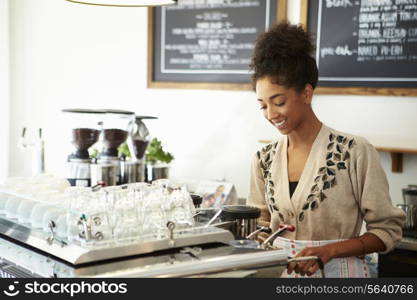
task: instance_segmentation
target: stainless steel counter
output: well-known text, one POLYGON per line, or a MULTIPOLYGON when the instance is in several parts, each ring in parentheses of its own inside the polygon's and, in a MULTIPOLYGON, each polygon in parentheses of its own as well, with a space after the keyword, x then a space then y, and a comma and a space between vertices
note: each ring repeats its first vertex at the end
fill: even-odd
POLYGON ((80 242, 75 241, 71 243, 61 244, 58 240, 52 243, 48 243, 47 239, 49 235, 41 230, 27 228, 4 218, 0 218, 0 236, 16 241, 44 252, 63 260, 71 264, 76 265, 109 259, 113 259, 141 254, 150 253, 161 250, 213 243, 226 243, 233 239, 233 235, 228 231, 213 227, 206 228, 202 227, 193 228, 179 232, 173 237, 174 241, 168 238, 158 240, 142 241, 138 241, 134 243, 107 245, 103 247, 90 247, 81 245, 80 242))
POLYGON ((403 237, 396 247, 398 249, 414 251, 417 251, 417 239, 408 237, 403 237))
POLYGON ((46 239, 48 235, 40 230, 31 230, 5 219, 0 219, 0 277, 138 277, 189 277, 230 276, 253 276, 267 269, 271 269, 277 277, 288 262, 288 253, 282 249, 267 251, 259 249, 235 248, 227 243, 233 238, 230 232, 217 228, 195 228, 188 232, 179 232, 170 239, 138 242, 133 244, 117 245, 101 249, 89 249, 78 243, 72 244, 48 243, 46 239))

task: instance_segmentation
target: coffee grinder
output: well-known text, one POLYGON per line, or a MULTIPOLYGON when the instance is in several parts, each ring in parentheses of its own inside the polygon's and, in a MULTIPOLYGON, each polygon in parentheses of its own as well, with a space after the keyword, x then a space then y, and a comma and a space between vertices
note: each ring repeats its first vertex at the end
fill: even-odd
POLYGON ((131 155, 130 159, 121 162, 121 171, 123 183, 145 182, 145 163, 144 158, 146 149, 149 143, 150 138, 148 129, 147 128, 143 121, 145 119, 157 119, 156 117, 148 116, 135 116, 134 120, 131 121, 129 125, 129 136, 127 140, 127 144, 131 155))
POLYGON ((66 177, 72 186, 85 186, 83 187, 91 186, 91 176, 90 169, 91 159, 88 150, 90 147, 98 141, 101 129, 100 127, 101 119, 105 111, 84 109, 64 109, 61 111, 65 113, 67 126, 71 128, 72 126, 71 135, 71 142, 76 151, 69 155, 67 161, 67 173, 66 177))
POLYGON ((103 150, 100 154, 99 158, 91 165, 92 179, 92 184, 94 185, 99 184, 103 186, 109 186, 123 184, 123 177, 121 171, 121 160, 119 157, 118 147, 125 142, 129 134, 129 125, 134 119, 134 112, 119 110, 105 110, 105 113, 103 117, 102 128, 102 138, 103 150))

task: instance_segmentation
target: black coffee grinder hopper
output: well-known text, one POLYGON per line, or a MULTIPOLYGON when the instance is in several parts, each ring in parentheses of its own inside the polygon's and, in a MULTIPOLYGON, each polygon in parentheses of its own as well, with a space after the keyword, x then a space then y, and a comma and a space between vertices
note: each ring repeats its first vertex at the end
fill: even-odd
POLYGON ((108 109, 104 109, 105 114, 103 115, 102 128, 102 134, 101 141, 103 145, 103 150, 100 154, 98 159, 91 165, 92 179, 92 185, 96 185, 109 186, 123 184, 122 166, 123 160, 120 159, 118 149, 127 139, 129 135, 129 125, 133 120, 135 115, 134 112, 122 110, 108 109))
POLYGON ((67 178, 72 186, 91 186, 91 175, 90 168, 91 160, 88 149, 98 141, 101 130, 100 126, 102 117, 105 112, 102 110, 96 110, 75 108, 73 109, 63 109, 62 112, 64 112, 67 119, 68 127, 71 128, 71 143, 76 150, 68 156, 67 163, 67 178))

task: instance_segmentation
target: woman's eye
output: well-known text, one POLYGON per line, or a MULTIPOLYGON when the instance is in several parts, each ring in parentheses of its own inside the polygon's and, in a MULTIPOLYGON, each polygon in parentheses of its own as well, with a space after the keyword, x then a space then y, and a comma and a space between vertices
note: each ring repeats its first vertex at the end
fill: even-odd
POLYGON ((276 106, 280 107, 284 106, 286 102, 283 102, 275 104, 276 106))
POLYGON ((260 110, 265 110, 266 108, 266 106, 262 106, 261 105, 260 110))

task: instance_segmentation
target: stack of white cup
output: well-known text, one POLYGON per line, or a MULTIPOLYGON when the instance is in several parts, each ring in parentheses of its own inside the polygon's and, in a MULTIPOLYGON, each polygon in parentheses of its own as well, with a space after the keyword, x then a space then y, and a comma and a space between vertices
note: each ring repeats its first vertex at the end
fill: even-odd
POLYGON ((50 175, 42 174, 28 178, 20 177, 8 178, 0 187, 0 214, 11 220, 16 221, 22 225, 33 228, 41 228, 48 232, 48 225, 49 221, 59 218, 58 216, 66 214, 63 191, 70 186, 67 180, 50 175))

